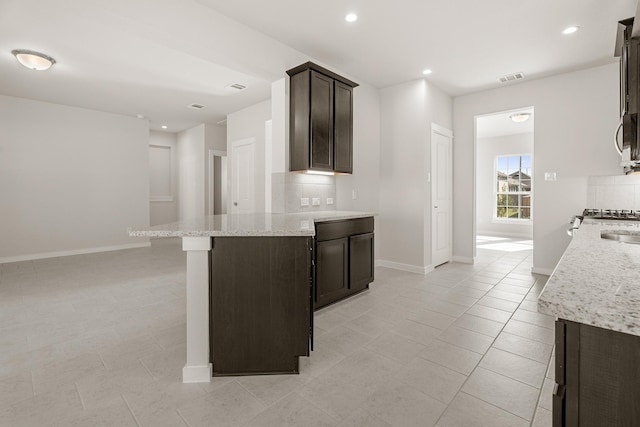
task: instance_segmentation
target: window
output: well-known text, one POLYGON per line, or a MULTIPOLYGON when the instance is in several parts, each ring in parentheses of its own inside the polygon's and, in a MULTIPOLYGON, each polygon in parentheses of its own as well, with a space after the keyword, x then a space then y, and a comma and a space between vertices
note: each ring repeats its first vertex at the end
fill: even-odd
POLYGON ((529 153, 524 155, 500 156, 496 158, 496 203, 495 218, 499 219, 516 220, 531 220, 531 201, 532 179, 531 156, 529 153))

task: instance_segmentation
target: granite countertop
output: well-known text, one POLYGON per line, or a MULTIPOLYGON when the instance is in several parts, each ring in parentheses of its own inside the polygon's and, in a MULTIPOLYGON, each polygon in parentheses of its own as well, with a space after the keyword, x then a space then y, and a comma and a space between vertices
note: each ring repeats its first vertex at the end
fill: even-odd
POLYGON ((214 237, 233 236, 314 236, 315 230, 314 223, 328 221, 361 218, 375 216, 375 213, 350 211, 320 211, 309 213, 291 213, 287 214, 265 213, 215 215, 144 228, 128 228, 129 237, 197 237, 210 236, 214 237))
POLYGON ((563 319, 630 334, 640 336, 640 244, 623 243, 600 238, 601 232, 612 231, 620 231, 626 234, 640 234, 640 223, 625 221, 600 221, 588 219, 575 232, 571 242, 547 283, 538 300, 538 311, 563 319))

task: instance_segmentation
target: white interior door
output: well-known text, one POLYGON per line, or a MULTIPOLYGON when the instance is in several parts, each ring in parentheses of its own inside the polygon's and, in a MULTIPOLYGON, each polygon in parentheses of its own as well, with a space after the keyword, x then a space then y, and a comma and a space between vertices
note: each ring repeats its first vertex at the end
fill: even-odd
POLYGON ((252 138, 243 140, 232 142, 232 151, 231 192, 232 196, 231 203, 233 213, 250 213, 255 212, 254 207, 254 202, 255 196, 254 192, 255 168, 255 139, 252 138))
POLYGON ((450 261, 452 257, 452 142, 453 136, 451 131, 432 123, 431 138, 431 168, 432 232, 432 262, 434 267, 450 261))

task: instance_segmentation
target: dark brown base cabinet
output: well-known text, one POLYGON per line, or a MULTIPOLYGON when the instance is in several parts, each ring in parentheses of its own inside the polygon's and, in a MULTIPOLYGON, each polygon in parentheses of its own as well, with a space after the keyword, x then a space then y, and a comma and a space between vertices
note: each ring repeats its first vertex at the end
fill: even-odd
POLYGON ((312 263, 313 237, 215 237, 211 251, 210 306, 210 352, 214 376, 295 373, 299 372, 298 356, 308 356, 312 315, 311 309, 312 263))
POLYGON ((318 309, 367 289, 374 278, 374 221, 372 217, 346 220, 322 222, 316 224, 315 272, 314 309, 318 309))
POLYGON ((632 335, 560 319, 556 323, 556 385, 553 397, 553 426, 582 427, 640 427, 640 336, 632 335))

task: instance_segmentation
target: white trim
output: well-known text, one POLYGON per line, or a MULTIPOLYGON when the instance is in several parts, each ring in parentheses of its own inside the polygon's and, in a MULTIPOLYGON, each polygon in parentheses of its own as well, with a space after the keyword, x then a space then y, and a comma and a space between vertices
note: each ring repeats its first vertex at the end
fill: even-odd
POLYGON ((0 258, 0 264, 13 262, 26 261, 41 259, 75 255, 79 255, 93 253, 113 251, 117 250, 139 248, 144 247, 148 247, 152 244, 149 242, 145 242, 141 243, 135 243, 120 245, 98 247, 64 251, 59 251, 33 254, 0 258))
POLYGON ((210 362, 208 365, 202 366, 183 366, 183 383, 204 383, 211 382, 212 374, 212 365, 210 362))
POLYGON ((553 273, 554 269, 543 268, 535 267, 531 267, 531 272, 535 274, 537 274, 549 276, 553 273))
POLYGON ((151 198, 150 196, 149 202, 172 202, 174 201, 174 197, 172 196, 152 196, 151 198))
POLYGON ((434 270, 434 266, 430 265, 423 267, 394 262, 385 260, 378 259, 375 263, 377 267, 383 267, 390 268, 403 271, 425 275, 434 270))
POLYGON ((451 130, 439 125, 435 123, 431 123, 431 128, 432 132, 436 132, 444 136, 449 137, 453 139, 453 133, 451 130))
POLYGON ((533 240, 533 235, 532 234, 513 233, 509 232, 499 232, 491 230, 492 231, 477 231, 477 236, 490 236, 501 237, 521 239, 533 240))
POLYGON ((455 254, 452 258, 453 262, 463 263, 468 264, 475 264, 475 257, 471 257, 455 256, 455 254))
POLYGON ((208 251, 212 249, 212 240, 211 236, 183 236, 182 239, 182 247, 183 251, 208 251))

